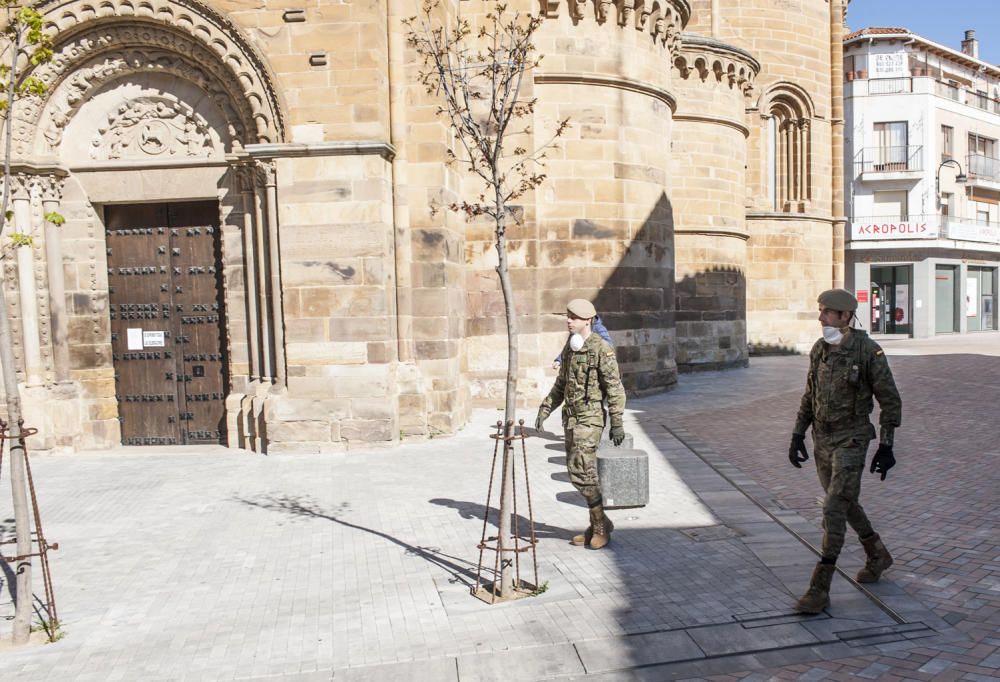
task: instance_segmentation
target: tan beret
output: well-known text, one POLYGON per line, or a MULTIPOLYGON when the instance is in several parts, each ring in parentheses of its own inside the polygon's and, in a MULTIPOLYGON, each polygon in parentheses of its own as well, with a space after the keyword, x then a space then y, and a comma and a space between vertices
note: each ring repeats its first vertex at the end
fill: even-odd
POLYGON ((576 317, 582 319, 591 319, 597 316, 596 310, 592 303, 584 299, 574 299, 567 304, 567 312, 576 317))
POLYGON ((858 302, 854 295, 847 290, 838 288, 825 291, 819 295, 817 300, 819 304, 834 310, 845 312, 853 312, 857 310, 858 302))

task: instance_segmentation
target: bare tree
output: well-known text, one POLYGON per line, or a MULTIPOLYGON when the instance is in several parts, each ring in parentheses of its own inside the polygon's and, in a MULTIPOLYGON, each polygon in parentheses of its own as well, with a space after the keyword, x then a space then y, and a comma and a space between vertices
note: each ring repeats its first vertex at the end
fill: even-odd
MULTIPOLYGON (((508 344, 508 361, 505 396, 505 436, 510 437, 515 417, 518 367, 518 317, 508 265, 506 231, 517 200, 543 183, 546 153, 569 126, 569 119, 558 121, 548 140, 534 147, 531 123, 538 99, 521 96, 525 75, 538 65, 542 57, 536 56, 533 38, 543 18, 509 10, 504 2, 485 0, 487 11, 476 19, 476 29, 467 17, 439 20, 438 16, 448 16, 439 0, 427 0, 420 15, 406 20, 408 44, 416 51, 424 66, 418 77, 428 93, 444 100, 438 111, 449 123, 453 141, 447 152, 449 163, 459 165, 482 181, 482 191, 474 201, 465 200, 451 204, 448 209, 464 213, 469 220, 490 219, 495 223, 495 245, 498 257, 497 272, 504 301, 508 344)), ((510 539, 510 516, 513 466, 505 448, 498 542, 501 553, 510 539)), ((514 588, 511 561, 502 561, 500 595, 508 597, 514 588)))
MULTIPOLYGON (((30 73, 32 68, 51 60, 53 54, 51 38, 43 32, 43 17, 39 12, 19 0, 0 0, 0 9, 6 10, 6 24, 2 30, 3 41, 0 45, 5 60, 0 65, 0 112, 3 116, 4 179, 2 200, 0 204, 0 237, 12 216, 10 209, 13 118, 17 101, 24 98, 43 96, 47 89, 46 83, 30 73)), ((25 471, 25 453, 20 443, 22 411, 13 348, 13 340, 3 280, 0 276, 0 367, 2 371, 9 431, 12 497, 15 519, 16 545, 16 599, 12 638, 14 645, 25 644, 30 636, 32 605, 32 540, 25 471)), ((12 250, 34 247, 31 233, 14 232, 9 243, 0 248, 0 260, 7 257, 12 250)), ((46 220, 58 225, 64 222, 59 214, 51 213, 45 216, 46 220)))

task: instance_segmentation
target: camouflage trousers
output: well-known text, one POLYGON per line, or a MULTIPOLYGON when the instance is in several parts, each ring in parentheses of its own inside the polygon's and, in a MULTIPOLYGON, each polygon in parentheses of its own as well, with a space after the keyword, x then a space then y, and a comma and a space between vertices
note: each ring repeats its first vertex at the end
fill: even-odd
POLYGON ((567 469, 571 482, 587 501, 589 507, 594 507, 602 502, 597 473, 597 449, 603 433, 603 427, 577 423, 576 418, 570 417, 564 426, 567 469))
POLYGON ((874 429, 869 425, 848 431, 828 432, 813 430, 814 456, 820 482, 826 494, 823 505, 823 526, 822 557, 829 560, 837 560, 844 543, 847 524, 862 538, 873 534, 874 530, 859 501, 862 477, 869 443, 874 434, 874 429))

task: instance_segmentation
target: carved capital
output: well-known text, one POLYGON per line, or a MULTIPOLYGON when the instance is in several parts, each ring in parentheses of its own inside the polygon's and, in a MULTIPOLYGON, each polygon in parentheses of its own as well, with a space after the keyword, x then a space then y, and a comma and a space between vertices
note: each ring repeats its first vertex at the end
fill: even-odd
POLYGON ((248 161, 240 161, 232 164, 231 167, 234 174, 235 182, 235 188, 240 192, 244 194, 252 194, 254 190, 255 180, 254 162, 248 161))
POLYGON ((260 182, 266 186, 276 186, 276 164, 272 161, 257 161, 256 164, 257 171, 260 179, 260 182))
POLYGON ((38 184, 40 188, 43 202, 57 202, 61 201, 65 184, 65 178, 53 175, 38 176, 38 184))
POLYGON ((31 190, 35 176, 27 173, 13 173, 9 176, 11 196, 13 200, 30 200, 31 194, 31 190))

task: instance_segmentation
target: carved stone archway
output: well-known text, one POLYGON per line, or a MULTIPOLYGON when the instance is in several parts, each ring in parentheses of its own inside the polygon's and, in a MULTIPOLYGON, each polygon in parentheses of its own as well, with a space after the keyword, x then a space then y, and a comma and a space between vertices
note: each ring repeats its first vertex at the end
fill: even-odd
POLYGON ((58 145, 63 129, 90 94, 107 82, 137 72, 167 73, 191 82, 206 92, 225 113, 233 144, 280 142, 284 137, 284 124, 280 102, 265 62, 234 25, 203 4, 189 0, 109 0, 96 7, 85 0, 56 0, 40 5, 50 31, 56 35, 54 60, 33 71, 51 86, 44 101, 27 101, 20 109, 14 125, 14 151, 16 155, 45 154, 58 145))

